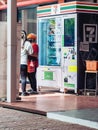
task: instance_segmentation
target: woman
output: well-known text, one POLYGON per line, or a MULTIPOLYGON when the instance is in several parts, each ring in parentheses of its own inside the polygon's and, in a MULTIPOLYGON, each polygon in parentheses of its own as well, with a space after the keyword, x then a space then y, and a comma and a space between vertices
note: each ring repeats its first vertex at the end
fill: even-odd
POLYGON ((23 30, 22 29, 21 36, 21 54, 20 69, 21 83, 22 96, 26 96, 29 95, 26 91, 26 85, 27 71, 27 63, 28 55, 31 55, 33 52, 32 46, 28 39, 26 39, 26 32, 23 30))
POLYGON ((37 38, 35 34, 31 33, 27 36, 27 38, 31 43, 33 50, 33 55, 31 56, 30 54, 28 57, 28 78, 30 82, 31 88, 31 89, 27 91, 31 94, 37 94, 38 92, 37 93, 37 88, 36 73, 38 65, 38 56, 39 48, 37 43, 36 42, 36 38, 37 38))

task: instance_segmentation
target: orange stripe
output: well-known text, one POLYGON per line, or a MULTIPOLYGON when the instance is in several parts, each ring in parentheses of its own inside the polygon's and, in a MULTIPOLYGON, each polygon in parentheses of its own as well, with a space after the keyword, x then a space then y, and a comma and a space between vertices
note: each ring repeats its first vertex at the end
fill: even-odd
POLYGON ((63 3, 59 4, 62 6, 66 6, 76 4, 85 5, 98 6, 98 4, 87 2, 82 2, 76 1, 74 2, 63 3))
POLYGON ((61 15, 63 13, 72 13, 77 11, 75 10, 68 10, 70 11, 66 10, 68 11, 61 11, 61 15))
POLYGON ((62 3, 59 5, 63 6, 66 6, 76 4, 78 3, 75 1, 73 2, 62 3))
POLYGON ((50 15, 50 13, 47 13, 43 14, 38 14, 37 17, 45 16, 50 15))
POLYGON ((77 4, 82 4, 94 6, 98 6, 98 4, 87 2, 81 2, 77 1, 77 4))
POLYGON ((42 6, 44 7, 39 7, 36 9, 40 10, 48 8, 51 8, 51 6, 42 6))

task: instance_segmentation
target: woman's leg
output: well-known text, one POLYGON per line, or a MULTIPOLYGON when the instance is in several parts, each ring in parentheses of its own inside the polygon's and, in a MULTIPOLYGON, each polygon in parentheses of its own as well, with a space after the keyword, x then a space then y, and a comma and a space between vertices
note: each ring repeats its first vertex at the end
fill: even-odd
POLYGON ((31 89, 30 91, 34 90, 33 89, 33 84, 32 80, 33 76, 32 78, 32 73, 28 73, 28 78, 30 83, 31 89))
POLYGON ((36 69, 35 67, 35 72, 33 72, 32 77, 33 75, 32 79, 34 80, 32 80, 33 84, 33 90, 36 91, 37 91, 37 87, 36 76, 36 69))
POLYGON ((37 91, 37 87, 36 78, 36 69, 35 72, 29 73, 28 72, 28 76, 30 83, 31 87, 33 91, 37 91))
POLYGON ((26 84, 27 72, 27 65, 21 65, 20 70, 21 79, 22 89, 22 93, 25 93, 26 91, 26 84))

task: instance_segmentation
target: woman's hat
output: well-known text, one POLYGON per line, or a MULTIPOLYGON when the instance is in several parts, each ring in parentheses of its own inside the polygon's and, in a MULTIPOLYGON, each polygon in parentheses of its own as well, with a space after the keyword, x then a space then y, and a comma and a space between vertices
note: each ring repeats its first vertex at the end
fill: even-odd
POLYGON ((27 35, 27 39, 32 39, 36 40, 37 36, 35 35, 37 34, 31 33, 27 35))

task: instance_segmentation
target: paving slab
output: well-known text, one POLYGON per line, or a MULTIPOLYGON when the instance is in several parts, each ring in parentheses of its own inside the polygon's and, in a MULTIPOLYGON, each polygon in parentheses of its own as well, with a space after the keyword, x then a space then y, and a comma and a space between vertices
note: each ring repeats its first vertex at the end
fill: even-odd
POLYGON ((68 122, 81 125, 97 129, 98 130, 98 108, 92 108, 94 109, 89 109, 75 110, 64 111, 54 112, 48 112, 47 115, 48 118, 55 119, 66 122, 68 122))

